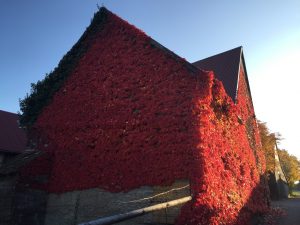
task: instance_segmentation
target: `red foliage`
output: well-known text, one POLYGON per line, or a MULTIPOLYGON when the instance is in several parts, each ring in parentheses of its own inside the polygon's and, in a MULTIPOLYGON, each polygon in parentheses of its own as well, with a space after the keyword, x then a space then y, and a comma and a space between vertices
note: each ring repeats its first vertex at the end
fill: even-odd
MULTIPOLYGON (((195 192, 195 201, 184 207, 178 220, 178 224, 247 224, 253 214, 265 212, 268 208, 268 191, 259 171, 254 152, 256 152, 260 155, 261 149, 259 139, 252 140, 251 135, 256 136, 258 131, 255 123, 249 131, 243 121, 254 120, 254 113, 252 105, 245 111, 246 105, 251 103, 244 80, 240 82, 238 96, 238 104, 234 104, 231 99, 226 93, 221 82, 215 80, 212 90, 212 99, 207 108, 201 107, 199 132, 200 134, 200 143, 198 150, 203 163, 201 169, 204 173, 202 186, 197 183, 192 187, 195 192), (251 141, 257 141, 255 146, 252 146, 251 141), (249 134, 250 131, 255 134, 249 134)), ((264 158, 259 158, 258 162, 263 162, 264 158)), ((199 106, 204 103, 199 101, 199 106)), ((245 78, 241 75, 240 80, 245 78)))
POLYGON ((145 185, 169 185, 177 179, 186 178, 190 179, 194 200, 184 206, 178 219, 177 224, 246 224, 252 213, 261 212, 267 208, 266 197, 262 196, 265 186, 260 184, 260 173, 257 164, 264 161, 261 151, 259 138, 253 109, 243 73, 241 74, 237 106, 227 95, 221 82, 215 80, 213 74, 191 68, 189 63, 154 45, 149 37, 111 13, 103 29, 92 42, 91 46, 63 87, 55 95, 51 104, 44 109, 34 126, 38 147, 44 151, 46 159, 37 161, 23 170, 22 174, 23 180, 48 191, 59 193, 68 191, 98 187, 114 192, 130 190, 145 185), (39 184, 30 178, 46 173, 49 179, 46 184, 39 184), (41 171, 41 165, 46 168, 41 171))

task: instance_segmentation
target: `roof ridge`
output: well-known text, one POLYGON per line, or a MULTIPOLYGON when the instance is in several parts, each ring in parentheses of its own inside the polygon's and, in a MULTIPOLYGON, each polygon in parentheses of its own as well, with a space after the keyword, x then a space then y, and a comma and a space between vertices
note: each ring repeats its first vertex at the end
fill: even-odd
POLYGON ((200 69, 191 63, 187 61, 183 58, 171 50, 161 44, 155 40, 150 37, 151 41, 151 45, 152 44, 156 47, 162 50, 166 53, 170 55, 171 57, 182 60, 182 64, 183 62, 184 64, 187 68, 188 69, 192 72, 195 73, 199 71, 200 71, 200 69))
POLYGON ((153 46, 162 50, 166 53, 170 55, 171 57, 182 60, 182 61, 188 69, 189 69, 194 73, 200 70, 199 69, 191 63, 186 60, 185 59, 174 52, 157 41, 140 29, 135 26, 136 25, 131 24, 127 21, 110 11, 104 7, 102 7, 114 16, 131 27, 132 28, 136 30, 140 33, 144 35, 145 35, 145 37, 149 38, 151 43, 153 46))
POLYGON ((224 54, 224 55, 232 51, 234 51, 238 49, 240 49, 241 53, 243 51, 243 47, 241 46, 234 48, 220 53, 207 57, 196 61, 191 64, 194 64, 200 61, 209 59, 215 57, 219 56, 224 54))
POLYGON ((0 109, 0 112, 3 113, 7 113, 17 115, 19 114, 16 113, 3 110, 0 109))
POLYGON ((226 93, 231 97, 234 102, 236 102, 237 87, 238 83, 239 75, 239 66, 241 62, 242 58, 242 46, 240 46, 230 50, 199 60, 193 63, 193 64, 199 68, 212 71, 214 72, 215 77, 223 83, 226 93))

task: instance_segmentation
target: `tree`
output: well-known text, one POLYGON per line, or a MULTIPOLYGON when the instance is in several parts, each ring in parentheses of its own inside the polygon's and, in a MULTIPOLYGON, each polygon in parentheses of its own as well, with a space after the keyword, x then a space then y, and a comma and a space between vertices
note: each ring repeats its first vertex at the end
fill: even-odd
POLYGON ((265 155, 266 163, 266 172, 270 173, 268 172, 274 173, 275 167, 275 152, 277 136, 280 136, 273 133, 271 133, 268 128, 265 122, 258 121, 258 126, 260 134, 262 145, 263 150, 265 155))
POLYGON ((278 150, 278 153, 282 168, 285 173, 290 188, 294 187, 294 182, 300 180, 300 173, 299 169, 300 165, 300 161, 294 156, 289 154, 286 150, 278 150))

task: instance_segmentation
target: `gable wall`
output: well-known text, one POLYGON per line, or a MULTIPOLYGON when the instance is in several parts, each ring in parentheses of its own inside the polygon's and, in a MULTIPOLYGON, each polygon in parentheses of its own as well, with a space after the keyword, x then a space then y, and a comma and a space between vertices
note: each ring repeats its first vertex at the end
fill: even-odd
POLYGON ((150 38, 124 22, 111 16, 108 22, 93 43, 65 84, 55 95, 51 104, 43 110, 34 127, 37 140, 42 138, 42 142, 38 144, 38 148, 47 152, 51 157, 38 164, 50 167, 39 170, 39 174, 33 169, 24 170, 24 174, 42 175, 47 172, 49 182, 43 183, 34 182, 35 187, 44 187, 51 192, 60 192, 97 187, 112 191, 124 191, 144 185, 171 184, 175 179, 190 178, 195 146, 199 138, 196 127, 200 125, 194 119, 197 109, 193 109, 193 102, 195 98, 205 98, 209 92, 210 78, 203 72, 192 73, 186 66, 186 62, 179 58, 175 58, 171 55, 152 45, 150 38))
POLYGON ((110 192, 128 191, 142 186, 169 185, 177 179, 190 179, 193 201, 183 207, 177 224, 216 224, 221 223, 246 224, 252 214, 265 210, 267 206, 264 187, 261 183, 260 172, 257 168, 258 161, 253 149, 259 142, 255 127, 253 108, 249 107, 249 99, 243 85, 239 86, 238 104, 236 106, 225 92, 222 84, 214 78, 214 74, 190 69, 187 62, 155 46, 149 37, 110 14, 108 21, 101 32, 96 36, 92 44, 64 85, 55 95, 50 105, 45 107, 34 126, 32 133, 38 148, 46 153, 43 158, 37 160, 23 171, 23 182, 37 188, 41 188, 53 193, 62 193, 99 187, 110 192), (246 124, 249 120, 251 131, 249 132, 246 124), (255 140, 253 147, 249 140, 255 140))

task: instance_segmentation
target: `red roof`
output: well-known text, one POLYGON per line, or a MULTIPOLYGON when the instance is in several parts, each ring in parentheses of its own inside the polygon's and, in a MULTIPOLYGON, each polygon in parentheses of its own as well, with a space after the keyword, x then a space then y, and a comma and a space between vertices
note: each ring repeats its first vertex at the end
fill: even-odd
POLYGON ((198 61, 193 63, 193 65, 201 69, 212 71, 214 72, 216 78, 222 82, 227 93, 235 102, 236 98, 236 94, 238 82, 239 64, 240 65, 242 53, 242 47, 237 47, 237 48, 218 54, 198 61))
POLYGON ((26 148, 27 141, 26 139, 26 135, 24 130, 20 128, 18 123, 19 117, 17 114, 4 111, 0 110, 0 152, 16 153, 20 153, 24 151, 26 148))

